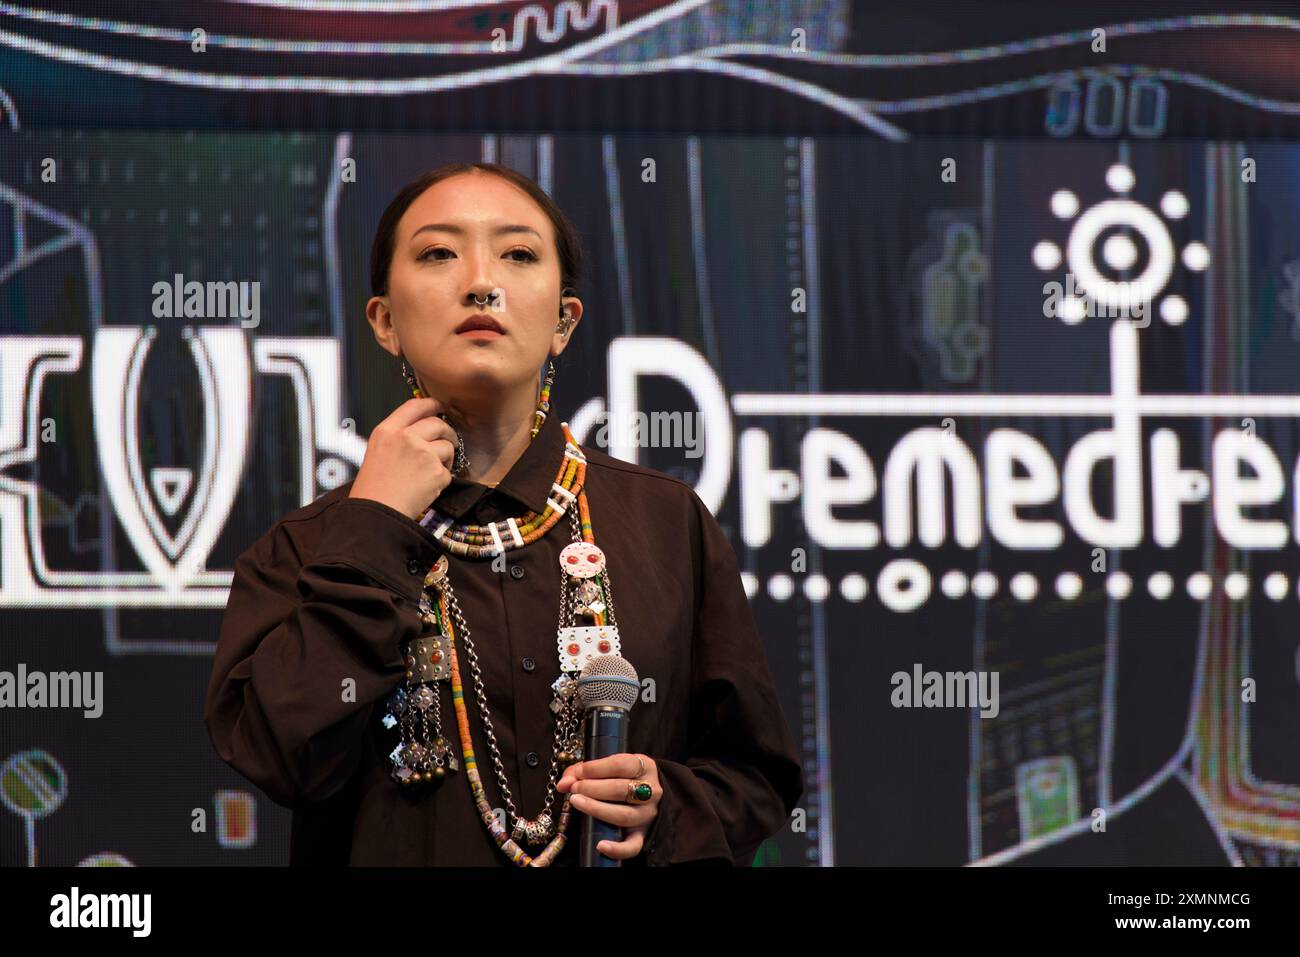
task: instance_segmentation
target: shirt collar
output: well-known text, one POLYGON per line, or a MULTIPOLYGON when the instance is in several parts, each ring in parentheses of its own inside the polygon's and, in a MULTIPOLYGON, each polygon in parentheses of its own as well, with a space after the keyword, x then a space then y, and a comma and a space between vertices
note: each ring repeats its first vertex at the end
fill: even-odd
POLYGON ((495 489, 454 475, 434 504, 439 511, 458 521, 477 504, 480 499, 494 491, 507 495, 537 514, 544 512, 564 454, 566 440, 557 415, 552 411, 545 420, 542 427, 495 489))

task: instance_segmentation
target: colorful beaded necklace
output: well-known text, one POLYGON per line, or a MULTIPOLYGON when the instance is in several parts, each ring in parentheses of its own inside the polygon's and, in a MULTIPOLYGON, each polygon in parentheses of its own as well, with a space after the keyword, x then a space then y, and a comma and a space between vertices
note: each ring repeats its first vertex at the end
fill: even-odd
MULTIPOLYGON (((426 576, 420 606, 422 619, 435 630, 411 642, 406 651, 407 685, 394 691, 383 723, 390 728, 400 724, 402 739, 391 755, 394 779, 405 786, 439 780, 460 767, 448 741, 442 734, 439 684, 448 680, 467 779, 480 817, 501 850, 518 866, 549 866, 564 847, 571 813, 569 795, 564 796, 557 824, 550 813, 561 768, 582 759, 581 712, 576 693, 576 676, 594 657, 621 652, 605 555, 595 543, 585 489, 586 459, 565 422, 560 424, 567 444, 545 511, 482 525, 458 523, 431 506, 420 521, 451 554, 470 559, 493 558, 536 541, 568 513, 574 540, 560 552, 561 588, 557 650, 561 674, 553 686, 551 709, 556 720, 552 760, 544 808, 535 819, 522 818, 515 808, 497 746, 474 645, 450 580, 447 554, 441 555, 426 576), (508 832, 487 801, 471 738, 460 670, 460 647, 470 663, 480 718, 512 826, 508 832), (535 855, 528 855, 522 844, 546 847, 535 855)), ((545 392, 532 433, 534 438, 545 416, 545 392)))

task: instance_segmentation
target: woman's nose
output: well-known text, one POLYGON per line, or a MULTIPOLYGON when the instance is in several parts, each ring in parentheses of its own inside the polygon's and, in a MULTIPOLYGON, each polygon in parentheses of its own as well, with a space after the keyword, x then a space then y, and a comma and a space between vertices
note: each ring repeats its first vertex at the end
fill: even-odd
POLYGON ((490 258, 482 253, 470 253, 467 257, 467 272, 471 293, 480 302, 492 296, 494 301, 500 299, 504 293, 497 285, 490 258))

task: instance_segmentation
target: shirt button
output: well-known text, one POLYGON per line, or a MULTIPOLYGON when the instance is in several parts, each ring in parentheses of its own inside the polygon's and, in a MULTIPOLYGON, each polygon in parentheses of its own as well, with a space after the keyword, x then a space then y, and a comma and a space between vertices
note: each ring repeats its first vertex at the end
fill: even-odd
POLYGON ((540 762, 540 758, 537 752, 531 751, 526 754, 526 762, 529 767, 537 767, 540 762))
POLYGON ((412 558, 407 562, 407 570, 412 575, 419 575, 421 572, 421 566, 418 559, 412 558))
POLYGON ((520 663, 525 671, 530 673, 534 671, 536 666, 536 660, 531 656, 525 656, 520 663))
POLYGON ((525 573, 523 568, 520 565, 512 564, 509 569, 511 577, 517 580, 522 579, 525 573))

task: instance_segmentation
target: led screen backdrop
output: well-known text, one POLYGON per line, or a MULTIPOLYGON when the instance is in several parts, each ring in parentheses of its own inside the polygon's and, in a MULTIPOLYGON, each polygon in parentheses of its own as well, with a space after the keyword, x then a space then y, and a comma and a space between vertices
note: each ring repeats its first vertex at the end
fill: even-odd
POLYGON ((1084 5, 916 0, 894 4, 857 0, 188 0, 182 4, 130 0, 45 0, 0 5, 0 50, 4 55, 0 119, 26 126, 369 130, 603 131, 780 134, 851 133, 900 143, 915 135, 1018 136, 1290 136, 1300 134, 1293 75, 1296 11, 1291 3, 1148 0, 1137 8, 1122 0, 1100 0, 1084 5))
MULTIPOLYGON (((868 122, 781 135, 657 131, 539 132, 492 112, 493 132, 419 128, 454 97, 303 96, 296 132, 203 127, 268 124, 285 100, 264 90, 212 92, 157 76, 125 75, 91 53, 160 65, 174 40, 104 29, 132 5, 108 4, 92 26, 57 12, 6 14, 2 77, 11 129, 0 144, 0 673, 88 674, 81 707, 0 708, 0 863, 284 863, 290 817, 215 757, 200 718, 233 558, 279 517, 355 476, 370 429, 406 397, 396 363, 376 345, 363 315, 369 243, 382 206, 415 174, 449 160, 494 160, 533 175, 577 222, 588 251, 582 329, 558 365, 554 402, 579 439, 691 482, 729 532, 807 777, 798 820, 759 851, 757 865, 1036 863, 1295 865, 1300 844, 1300 644, 1291 625, 1300 596, 1300 229, 1300 150, 1283 135, 1240 140, 1232 123, 1292 122, 1276 100, 1249 100, 1166 77, 1081 76, 1075 88, 1034 81, 1040 65, 1015 58, 1023 87, 965 99, 987 139, 925 127, 938 116, 921 107, 891 133, 868 122), (935 707, 924 692, 927 672, 997 674, 989 706, 935 707), (675 443, 633 442, 599 424, 638 412, 686 426, 675 443), (1155 120, 1194 116, 1191 88, 1211 98, 1216 135, 1150 136, 1155 120), (235 284, 237 310, 169 308, 186 282, 235 284), (90 115, 113 98, 141 104, 134 123, 90 115), (360 102, 392 118, 386 123, 340 122, 360 102), (1099 127, 1118 91, 1122 128, 1099 127)), ((632 115, 665 96, 701 113, 725 99, 710 78, 682 68, 627 98, 632 115)), ((867 49, 861 11, 851 4, 816 6, 819 49, 867 49)), ((998 73, 990 62, 982 75, 890 76, 892 100, 986 86, 998 73)), ((658 10, 724 16, 736 4, 620 4, 623 24, 658 10)), ((1058 62, 1091 44, 1091 23, 1059 23, 1058 62)), ((237 37, 256 4, 203 4, 237 37)), ((303 4, 278 4, 282 24, 340 24, 303 4)), ((565 126, 512 87, 511 116, 565 126)), ((282 50, 255 59, 287 75, 305 62, 282 50)), ((958 49, 912 36, 890 49, 958 49)), ((1002 22, 1003 40, 1048 35, 1002 22)), ((770 83, 745 83, 746 96, 776 96, 770 83)), ((1195 24, 1170 33, 1194 51, 1195 24)), ((1233 43, 1255 27, 1217 25, 1233 43)), ((412 72, 372 57, 373 72, 412 72)), ((821 71, 848 83, 860 69, 821 71)))

